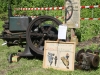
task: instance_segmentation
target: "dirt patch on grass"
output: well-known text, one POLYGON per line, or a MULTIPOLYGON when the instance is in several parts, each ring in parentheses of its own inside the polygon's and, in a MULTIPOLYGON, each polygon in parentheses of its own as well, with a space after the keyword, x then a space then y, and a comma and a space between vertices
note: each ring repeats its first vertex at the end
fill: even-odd
POLYGON ((99 48, 100 46, 100 35, 94 37, 93 38, 83 42, 79 42, 79 45, 78 43, 77 47, 82 48, 86 47, 87 46, 91 46, 89 45, 96 44, 99 48))
POLYGON ((0 75, 5 75, 6 73, 6 71, 5 70, 1 70, 0 73, 0 75))

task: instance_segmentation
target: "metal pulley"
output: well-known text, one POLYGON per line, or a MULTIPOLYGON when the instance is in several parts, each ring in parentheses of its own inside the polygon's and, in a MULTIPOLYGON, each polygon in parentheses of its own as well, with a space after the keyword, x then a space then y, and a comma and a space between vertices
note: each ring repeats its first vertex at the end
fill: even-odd
POLYGON ((81 55, 79 54, 86 52, 84 51, 86 50, 83 49, 79 50, 78 53, 77 51, 75 55, 75 59, 78 63, 78 61, 81 61, 81 55))
POLYGON ((38 54, 43 55, 44 43, 45 40, 50 40, 54 41, 57 40, 58 30, 55 28, 62 24, 62 22, 61 22, 57 19, 53 17, 49 16, 40 16, 36 18, 32 21, 31 22, 28 27, 26 33, 26 40, 29 46, 32 50, 38 54), (37 28, 37 32, 36 30, 37 28))

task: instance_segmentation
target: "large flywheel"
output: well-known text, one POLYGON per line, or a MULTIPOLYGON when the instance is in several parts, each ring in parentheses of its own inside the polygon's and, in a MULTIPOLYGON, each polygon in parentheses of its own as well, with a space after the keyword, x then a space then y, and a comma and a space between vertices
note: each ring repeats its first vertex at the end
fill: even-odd
POLYGON ((62 24, 62 22, 61 22, 57 19, 53 17, 49 16, 40 16, 36 18, 29 24, 29 25, 26 32, 26 39, 29 46, 32 50, 38 54, 43 55, 44 43, 45 40, 50 40, 54 41, 57 40, 58 30, 57 31, 58 26, 62 24))

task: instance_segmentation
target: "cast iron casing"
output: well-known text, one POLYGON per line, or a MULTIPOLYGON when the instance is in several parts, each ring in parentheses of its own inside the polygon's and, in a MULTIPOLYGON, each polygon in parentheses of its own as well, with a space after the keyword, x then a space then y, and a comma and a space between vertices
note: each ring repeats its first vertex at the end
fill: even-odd
POLYGON ((22 31, 26 31, 30 21, 33 20, 29 17, 24 16, 20 17, 10 17, 9 20, 9 30, 12 31, 18 31, 18 32, 22 31))

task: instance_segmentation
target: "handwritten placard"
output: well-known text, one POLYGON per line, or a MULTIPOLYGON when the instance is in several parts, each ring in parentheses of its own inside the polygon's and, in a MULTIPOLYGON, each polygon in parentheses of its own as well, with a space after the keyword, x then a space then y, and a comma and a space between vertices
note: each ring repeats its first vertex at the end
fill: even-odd
POLYGON ((59 43, 56 41, 45 41, 44 53, 43 64, 43 68, 53 68, 59 70, 70 71, 74 71, 74 67, 75 53, 75 43, 73 42, 59 42, 59 43))
POLYGON ((69 29, 70 28, 80 28, 80 0, 65 0, 65 22, 69 29))

